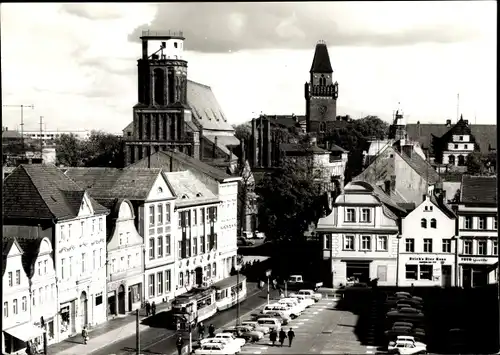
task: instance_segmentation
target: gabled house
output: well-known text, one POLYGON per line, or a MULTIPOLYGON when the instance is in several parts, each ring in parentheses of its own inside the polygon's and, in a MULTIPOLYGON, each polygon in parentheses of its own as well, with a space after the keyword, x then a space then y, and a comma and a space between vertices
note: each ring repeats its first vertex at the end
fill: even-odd
POLYGON ((405 210, 399 206, 377 186, 361 181, 356 181, 347 184, 342 194, 338 196, 329 208, 330 213, 318 221, 316 232, 323 243, 323 259, 329 261, 334 288, 345 285, 348 279, 354 278, 361 282, 367 282, 377 278, 380 285, 394 285, 397 280, 397 267, 398 247, 400 232, 400 218, 406 214, 405 210))
POLYGON ((4 215, 4 226, 36 228, 37 236, 49 238, 52 244, 55 267, 57 274, 57 289, 58 309, 55 328, 61 339, 79 333, 83 326, 100 324, 106 320, 105 311, 106 305, 103 299, 106 289, 105 255, 106 251, 106 216, 109 211, 90 196, 86 190, 64 175, 62 171, 53 165, 20 165, 5 179, 3 193, 4 215))

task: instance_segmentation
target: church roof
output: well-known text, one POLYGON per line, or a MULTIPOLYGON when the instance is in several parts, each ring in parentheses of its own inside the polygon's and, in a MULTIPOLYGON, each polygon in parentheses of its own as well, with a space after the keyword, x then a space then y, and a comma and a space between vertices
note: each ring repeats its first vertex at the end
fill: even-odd
POLYGON ((331 64, 327 47, 324 42, 320 42, 316 44, 316 46, 313 61, 310 72, 313 73, 333 73, 333 70, 331 64))

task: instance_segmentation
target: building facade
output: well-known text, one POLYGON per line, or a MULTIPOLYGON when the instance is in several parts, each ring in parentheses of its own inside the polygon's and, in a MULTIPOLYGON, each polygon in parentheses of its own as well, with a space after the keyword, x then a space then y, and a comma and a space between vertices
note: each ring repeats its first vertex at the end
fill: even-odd
POLYGON ((334 288, 346 284, 347 278, 355 278, 364 283, 377 278, 380 285, 392 285, 396 283, 398 271, 397 267, 398 247, 400 232, 399 218, 406 213, 379 188, 362 181, 358 181, 347 184, 343 193, 337 197, 331 207, 329 215, 319 220, 316 231, 323 242, 323 259, 330 259, 333 284, 334 288))
POLYGON ((497 180, 496 176, 475 176, 463 175, 462 180, 462 186, 459 203, 457 207, 458 223, 458 236, 459 240, 458 253, 459 284, 464 288, 475 287, 497 282, 498 252, 498 235, 497 180))
POLYGON ((425 195, 422 202, 402 220, 402 237, 399 244, 399 266, 398 285, 404 287, 413 286, 438 286, 449 287, 457 285, 457 266, 456 253, 457 249, 456 226, 456 217, 452 210, 445 203, 442 199, 442 195, 436 196, 425 195))
POLYGON ((144 264, 143 260, 144 256, 144 245, 142 236, 139 234, 135 226, 135 215, 133 205, 129 200, 123 199, 116 199, 114 200, 102 200, 101 203, 110 209, 110 213, 107 219, 107 252, 106 256, 107 264, 107 312, 108 318, 118 315, 123 315, 136 309, 140 308, 143 292, 144 264))

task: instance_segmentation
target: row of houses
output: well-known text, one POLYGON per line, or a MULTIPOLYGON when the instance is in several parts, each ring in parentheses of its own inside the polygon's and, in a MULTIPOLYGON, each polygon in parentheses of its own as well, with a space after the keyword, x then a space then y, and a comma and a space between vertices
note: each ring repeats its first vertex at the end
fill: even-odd
POLYGON ((442 186, 438 184, 423 195, 421 201, 413 208, 394 200, 390 188, 386 191, 375 184, 359 180, 349 183, 342 194, 331 203, 328 215, 319 220, 316 232, 323 244, 323 259, 329 262, 334 287, 345 285, 348 279, 355 279, 365 283, 377 278, 379 285, 392 286, 444 286, 475 287, 497 282, 498 254, 498 244, 496 176, 473 176, 463 175, 459 200, 452 204, 447 201, 442 186))
POLYGON ((146 300, 158 303, 167 302, 196 286, 207 285, 229 276, 236 261, 236 207, 239 178, 232 177, 195 159, 176 151, 163 151, 151 156, 147 164, 155 167, 141 167, 142 162, 124 169, 100 168, 72 168, 60 169, 52 165, 20 165, 4 181, 3 197, 4 211, 3 242, 3 318, 2 349, 7 354, 25 348, 25 342, 40 337, 45 330, 50 345, 80 332, 84 325, 93 326, 136 309, 146 300))

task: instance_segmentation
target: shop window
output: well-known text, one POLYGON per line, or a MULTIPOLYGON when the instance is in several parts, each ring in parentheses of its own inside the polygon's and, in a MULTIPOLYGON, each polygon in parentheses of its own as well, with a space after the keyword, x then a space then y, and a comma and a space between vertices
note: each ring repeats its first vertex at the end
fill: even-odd
POLYGON ((424 238, 423 242, 424 246, 424 250, 423 251, 428 253, 432 253, 432 239, 430 238, 424 238))
POLYGON ((377 251, 387 251, 388 249, 388 237, 386 236, 380 236, 378 237, 377 246, 377 251))
POLYGON ((424 264, 419 266, 420 270, 420 275, 419 275, 421 280, 432 280, 433 267, 432 265, 428 265, 424 264))
POLYGON ((349 251, 353 251, 354 249, 354 236, 344 236, 344 250, 349 251))
POLYGON ((98 306, 102 304, 103 302, 103 298, 102 293, 98 293, 96 296, 95 301, 95 305, 98 306))
POLYGON ((414 252, 415 250, 415 242, 414 238, 406 238, 405 243, 405 251, 408 252, 414 252))
POLYGON ((427 228, 427 220, 423 218, 421 220, 421 228, 427 228))
POLYGON ((485 240, 478 240, 477 244, 478 248, 477 253, 479 255, 487 255, 487 241, 485 240))
POLYGON ((472 229, 472 216, 465 216, 464 219, 464 228, 467 229, 472 229))
POLYGON ((436 229, 437 227, 437 223, 436 219, 432 218, 434 219, 431 219, 430 226, 431 228, 436 229))
POLYGON ((442 242, 442 252, 445 253, 451 253, 451 239, 443 239, 442 242))
POLYGON ((417 280, 418 266, 419 265, 405 265, 405 276, 407 280, 417 280))

